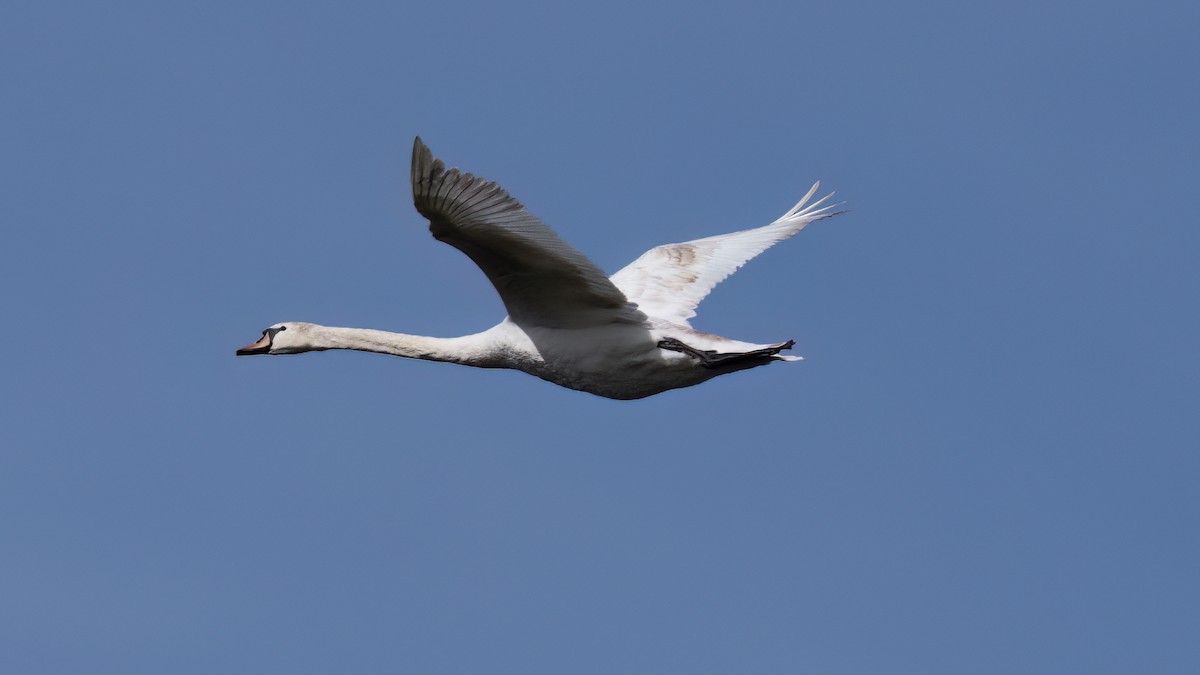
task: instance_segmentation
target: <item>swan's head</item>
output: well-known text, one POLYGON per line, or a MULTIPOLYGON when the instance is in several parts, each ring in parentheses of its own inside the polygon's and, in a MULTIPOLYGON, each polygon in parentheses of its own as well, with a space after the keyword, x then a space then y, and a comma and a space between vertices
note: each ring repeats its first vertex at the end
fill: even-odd
POLYGON ((268 354, 272 355, 299 353, 316 349, 312 339, 314 324, 298 322, 286 322, 276 324, 264 330, 259 340, 237 350, 236 355, 249 355, 268 354))

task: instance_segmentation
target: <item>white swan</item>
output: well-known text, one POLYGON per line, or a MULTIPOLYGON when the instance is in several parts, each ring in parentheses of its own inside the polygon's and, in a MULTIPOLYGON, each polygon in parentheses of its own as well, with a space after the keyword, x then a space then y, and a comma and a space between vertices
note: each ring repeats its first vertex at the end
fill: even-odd
POLYGON ((806 207, 820 183, 815 184, 798 204, 774 222, 760 228, 656 247, 610 277, 564 241, 496 184, 455 169, 447 170, 418 137, 414 143, 411 179, 416 210, 429 219, 432 236, 463 251, 483 270, 501 297, 509 314, 500 324, 481 333, 455 338, 433 338, 366 329, 330 327, 298 322, 279 323, 265 330, 259 340, 236 351, 238 355, 295 353, 333 349, 349 349, 490 368, 517 369, 562 386, 614 399, 635 399, 699 383, 724 374, 779 361, 796 361, 800 357, 780 355, 795 343, 753 344, 695 331, 688 321, 713 287, 759 253, 800 231, 810 222, 838 214, 820 206, 831 194, 806 207))

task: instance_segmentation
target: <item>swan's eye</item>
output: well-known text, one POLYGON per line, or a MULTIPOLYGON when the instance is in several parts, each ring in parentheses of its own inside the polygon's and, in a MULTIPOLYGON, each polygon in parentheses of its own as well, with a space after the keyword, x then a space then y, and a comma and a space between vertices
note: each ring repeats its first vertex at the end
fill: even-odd
POLYGON ((277 330, 277 332, 281 332, 287 330, 287 327, 285 326, 280 326, 277 330))

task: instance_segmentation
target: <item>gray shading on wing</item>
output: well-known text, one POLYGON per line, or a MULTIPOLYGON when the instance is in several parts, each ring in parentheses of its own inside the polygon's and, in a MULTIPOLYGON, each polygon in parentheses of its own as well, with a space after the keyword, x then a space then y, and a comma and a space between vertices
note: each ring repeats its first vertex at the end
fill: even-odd
POLYGON ((767 248, 794 235, 811 222, 836 215, 841 212, 830 212, 836 205, 818 208, 831 194, 806 207, 806 203, 820 186, 818 181, 794 207, 776 221, 764 227, 653 248, 611 277, 612 282, 647 315, 689 327, 688 320, 696 315, 695 309, 714 287, 767 248))
POLYGON ((497 184, 453 168, 447 170, 418 137, 414 141, 411 176, 415 209, 429 219, 432 236, 463 251, 481 268, 498 292, 512 320, 519 325, 558 328, 582 328, 616 322, 641 322, 645 318, 594 263, 562 240, 497 184))

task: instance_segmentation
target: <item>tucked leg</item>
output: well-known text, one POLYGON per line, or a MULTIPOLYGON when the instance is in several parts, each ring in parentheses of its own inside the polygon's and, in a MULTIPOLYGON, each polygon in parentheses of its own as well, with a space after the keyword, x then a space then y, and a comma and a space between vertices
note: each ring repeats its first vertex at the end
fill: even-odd
POLYGON ((705 368, 717 368, 744 361, 762 361, 776 355, 782 350, 789 349, 795 344, 792 340, 765 348, 747 352, 733 353, 721 353, 711 350, 700 350, 692 347, 674 338, 664 338, 658 342, 658 348, 684 353, 694 358, 705 368))

